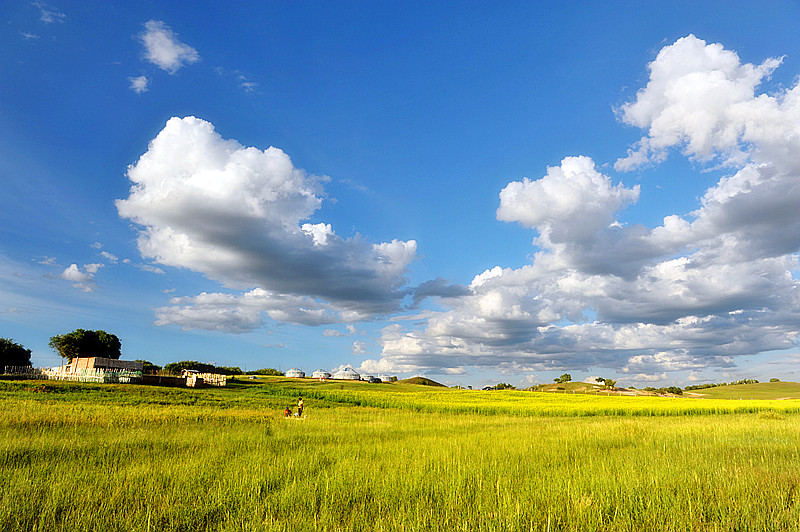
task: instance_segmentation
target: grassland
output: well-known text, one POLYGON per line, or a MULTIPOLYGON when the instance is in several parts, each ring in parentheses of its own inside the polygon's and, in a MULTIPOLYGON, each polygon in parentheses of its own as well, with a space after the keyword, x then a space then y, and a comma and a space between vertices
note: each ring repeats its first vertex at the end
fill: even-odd
POLYGON ((0 381, 0 473, 0 530, 709 530, 797 530, 800 526, 800 422, 796 401, 602 397, 522 392, 474 392, 398 386, 263 379, 235 383, 227 389, 194 390, 26 381, 0 381), (279 412, 303 392, 308 416, 304 420, 284 419, 279 412))
POLYGON ((773 400, 778 399, 782 400, 793 399, 800 399, 800 383, 788 382, 772 382, 768 383, 763 383, 747 384, 728 386, 720 386, 693 391, 692 394, 698 397, 717 399, 750 400, 762 399, 773 400))

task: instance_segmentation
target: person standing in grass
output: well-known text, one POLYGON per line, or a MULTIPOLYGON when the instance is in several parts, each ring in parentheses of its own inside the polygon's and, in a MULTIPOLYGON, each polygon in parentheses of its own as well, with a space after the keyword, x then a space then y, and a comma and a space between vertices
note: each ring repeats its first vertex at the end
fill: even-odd
POLYGON ((302 417, 303 413, 304 404, 303 399, 302 397, 299 397, 298 402, 298 410, 297 412, 299 417, 302 417))

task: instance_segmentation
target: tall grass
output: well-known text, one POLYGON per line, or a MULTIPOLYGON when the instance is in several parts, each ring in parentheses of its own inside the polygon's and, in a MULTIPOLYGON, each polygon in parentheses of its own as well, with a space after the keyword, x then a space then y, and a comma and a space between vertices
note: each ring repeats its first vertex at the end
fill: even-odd
POLYGON ((588 394, 564 394, 510 390, 498 391, 473 391, 410 385, 382 385, 330 383, 286 379, 268 382, 262 387, 275 395, 311 397, 331 403, 409 410, 417 412, 459 413, 491 415, 504 414, 518 416, 675 416, 713 414, 753 413, 768 411, 787 413, 800 413, 800 400, 787 400, 783 401, 763 400, 734 401, 723 399, 704 399, 592 395, 588 394))
POLYGON ((0 530, 562 530, 796 530, 800 525, 797 489, 800 482, 800 416, 768 411, 749 414, 670 416, 518 416, 414 411, 405 409, 335 406, 306 398, 306 419, 282 419, 276 407, 287 401, 279 396, 258 404, 258 387, 227 395, 201 389, 195 404, 181 404, 183 395, 175 393, 176 404, 140 402, 133 387, 129 403, 121 399, 126 389, 97 387, 86 391, 36 392, 20 388, 1 394, 5 408, 0 413, 0 530))

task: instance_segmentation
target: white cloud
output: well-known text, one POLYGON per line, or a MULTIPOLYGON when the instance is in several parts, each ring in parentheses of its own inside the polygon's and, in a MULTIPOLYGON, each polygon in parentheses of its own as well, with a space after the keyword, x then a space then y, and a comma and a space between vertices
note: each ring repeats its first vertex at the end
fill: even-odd
POLYGON ((62 272, 59 277, 72 283, 73 286, 85 292, 93 292, 96 288, 96 284, 94 280, 94 276, 104 265, 95 263, 87 264, 83 266, 83 272, 74 262, 62 272))
POLYGON ((100 255, 111 263, 115 264, 119 261, 118 257, 111 253, 105 251, 101 251, 100 255))
POLYGON ((649 66, 650 79, 646 87, 639 91, 635 100, 620 107, 620 116, 623 122, 647 130, 648 135, 642 138, 626 158, 616 161, 617 168, 623 170, 634 168, 645 162, 658 162, 664 160, 670 147, 683 146, 685 155, 704 160, 722 157, 726 163, 744 161, 747 143, 767 139, 778 140, 783 130, 797 130, 796 116, 797 96, 793 95, 787 99, 755 94, 756 87, 780 65, 782 58, 769 58, 759 65, 743 64, 735 52, 726 49, 720 44, 707 44, 692 34, 663 49, 649 66))
POLYGON ((346 333, 333 329, 326 329, 323 331, 323 335, 327 337, 341 337, 346 336, 346 333))
POLYGON ((178 40, 178 36, 163 21, 150 20, 144 24, 146 30, 138 36, 145 49, 144 56, 147 61, 172 74, 188 64, 192 64, 200 60, 200 55, 194 48, 178 40))
MULTIPOLYGON (((262 289, 269 297, 300 308, 269 309, 269 318, 296 323, 328 323, 360 321, 376 314, 387 314, 400 308, 407 291, 403 288, 407 266, 417 257, 415 240, 371 244, 361 237, 344 238, 336 234, 329 224, 307 222, 324 201, 323 178, 309 175, 294 167, 289 157, 278 148, 245 148, 235 141, 223 139, 208 122, 190 117, 170 119, 137 163, 129 167, 128 176, 133 183, 129 197, 115 202, 120 215, 142 226, 137 243, 143 257, 164 265, 192 269, 237 290, 262 289)), ((187 307, 178 321, 185 323, 189 315, 187 307)), ((174 320, 160 317, 162 324, 174 320)))
POLYGON ((360 341, 354 341, 352 346, 351 349, 354 355, 355 354, 365 354, 367 351, 367 346, 366 342, 360 341))
POLYGON ((128 78, 130 85, 130 89, 139 94, 146 92, 150 89, 148 89, 149 79, 144 75, 140 75, 142 76, 130 77, 128 78))
POLYGON ((699 163, 728 166, 732 172, 706 191, 692 214, 666 216, 661 227, 626 226, 615 219, 615 213, 638 198, 639 188, 613 184, 587 157, 567 157, 540 179, 512 182, 501 191, 497 219, 519 223, 539 232, 531 264, 516 269, 495 267, 474 277, 467 295, 447 300, 448 310, 430 314, 421 325, 390 325, 381 334, 382 358, 376 363, 396 371, 439 371, 464 367, 522 367, 538 370, 604 368, 634 376, 637 381, 659 380, 668 371, 692 372, 735 366, 736 357, 796 346, 800 327, 800 283, 797 251, 800 246, 800 124, 800 85, 759 95, 755 90, 781 62, 771 58, 759 65, 743 64, 735 53, 690 36, 664 48, 650 67, 651 77, 634 101, 620 107, 620 119, 647 132, 627 156, 616 163, 620 171, 664 160, 674 147, 699 163))
POLYGON ((135 267, 140 270, 145 272, 158 274, 163 275, 165 274, 164 270, 158 267, 147 264, 134 264, 135 267))
POLYGON ((236 78, 237 82, 241 88, 250 93, 255 92, 258 87, 258 83, 254 82, 250 80, 245 76, 239 73, 236 78))
POLYGON ((519 223, 524 226, 536 229, 547 242, 579 241, 591 237, 611 223, 615 212, 638 199, 639 185, 627 190, 622 184, 612 185, 610 179, 597 171, 593 161, 587 157, 567 157, 556 167, 548 167, 546 176, 536 181, 525 179, 521 182, 510 182, 500 193, 500 205, 497 211, 498 220, 519 223))
POLYGON ((99 269, 104 267, 104 265, 103 264, 95 263, 90 263, 92 264, 88 264, 84 265, 84 270, 90 274, 96 274, 99 269))
POLYGON ((57 23, 64 22, 67 18, 65 13, 59 11, 55 8, 43 2, 32 2, 32 5, 38 8, 40 12, 40 21, 47 23, 57 23))

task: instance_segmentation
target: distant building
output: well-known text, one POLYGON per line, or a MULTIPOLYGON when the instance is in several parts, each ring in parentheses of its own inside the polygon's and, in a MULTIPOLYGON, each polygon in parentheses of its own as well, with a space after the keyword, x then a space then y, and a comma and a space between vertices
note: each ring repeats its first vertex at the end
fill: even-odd
POLYGON ((394 377, 387 374, 380 374, 382 375, 378 375, 378 377, 381 381, 385 383, 392 382, 397 380, 397 378, 395 375, 394 377))
POLYGON ((333 376, 330 373, 321 369, 319 369, 312 373, 312 378, 317 379, 329 379, 333 376))
POLYGON ((360 380, 365 381, 370 381, 370 380, 375 378, 374 376, 365 374, 361 374, 360 376, 360 380))
POLYGON ((297 378, 304 378, 305 376, 305 372, 301 370, 296 368, 291 368, 293 369, 288 370, 285 375, 286 377, 297 378))
POLYGON ((339 380, 359 380, 361 375, 354 370, 349 366, 345 368, 338 371, 333 374, 333 378, 339 380))

